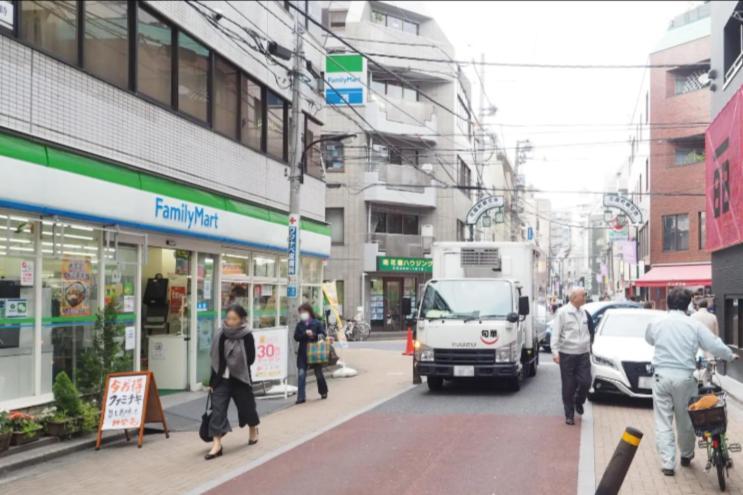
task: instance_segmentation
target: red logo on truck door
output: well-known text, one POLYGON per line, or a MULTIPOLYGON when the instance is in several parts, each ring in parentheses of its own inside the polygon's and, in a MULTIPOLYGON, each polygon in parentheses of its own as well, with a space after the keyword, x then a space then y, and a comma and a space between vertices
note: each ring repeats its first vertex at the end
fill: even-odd
POLYGON ((497 330, 482 330, 480 339, 483 344, 488 345, 494 345, 498 341, 497 330))

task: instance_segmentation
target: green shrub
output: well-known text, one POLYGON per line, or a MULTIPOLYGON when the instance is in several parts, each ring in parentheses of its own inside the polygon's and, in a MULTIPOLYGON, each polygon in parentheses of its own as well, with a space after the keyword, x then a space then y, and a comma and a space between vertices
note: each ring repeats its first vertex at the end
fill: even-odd
POLYGON ((89 432, 96 431, 98 427, 99 415, 99 409, 94 405, 90 403, 83 403, 81 412, 82 416, 82 428, 83 432, 89 432))
POLYGON ((7 411, 0 411, 0 433, 6 433, 12 431, 12 425, 7 411))
POLYGON ((73 417, 80 416, 82 408, 82 402, 78 390, 72 382, 66 372, 63 371, 57 374, 52 388, 58 411, 62 412, 69 417, 73 417))

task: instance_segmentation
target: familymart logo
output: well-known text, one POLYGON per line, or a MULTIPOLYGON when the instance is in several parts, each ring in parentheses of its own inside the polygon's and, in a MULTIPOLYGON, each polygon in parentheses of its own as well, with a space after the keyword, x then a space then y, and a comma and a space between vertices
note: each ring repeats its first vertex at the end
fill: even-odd
POLYGON ((179 204, 169 203, 162 197, 156 197, 155 202, 155 218, 160 218, 172 222, 181 224, 190 230, 193 226, 218 229, 218 220, 219 218, 217 213, 207 213, 203 207, 193 205, 183 202, 179 204))

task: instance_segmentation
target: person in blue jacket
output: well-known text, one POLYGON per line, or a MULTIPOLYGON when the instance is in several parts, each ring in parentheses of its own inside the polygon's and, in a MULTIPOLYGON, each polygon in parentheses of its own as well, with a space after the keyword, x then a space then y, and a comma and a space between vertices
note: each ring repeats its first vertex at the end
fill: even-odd
MULTIPOLYGON (((326 338, 326 332, 322 323, 316 316, 310 304, 304 303, 298 308, 300 320, 295 328, 294 339, 299 343, 297 355, 298 381, 297 404, 301 404, 305 402, 306 398, 305 394, 306 378, 309 365, 307 361, 307 346, 308 342, 315 342, 320 338, 326 338)), ((326 399, 328 394, 328 387, 322 369, 322 365, 311 365, 317 381, 318 391, 322 399, 326 399)))

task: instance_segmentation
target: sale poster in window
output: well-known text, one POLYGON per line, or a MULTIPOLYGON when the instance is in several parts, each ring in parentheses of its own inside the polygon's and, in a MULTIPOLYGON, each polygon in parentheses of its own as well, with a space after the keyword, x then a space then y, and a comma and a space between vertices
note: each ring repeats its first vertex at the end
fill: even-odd
POLYGON ((170 288, 170 314, 180 314, 182 308, 186 297, 186 287, 180 286, 174 286, 170 288))
POLYGON ((61 316, 91 316, 91 307, 90 303, 92 279, 92 265, 89 259, 77 258, 63 258, 61 270, 62 287, 61 316))
POLYGON ((287 349, 287 328, 253 331, 256 350, 256 358, 254 363, 251 367, 251 376, 254 382, 277 380, 283 380, 287 375, 287 362, 288 358, 287 349))

